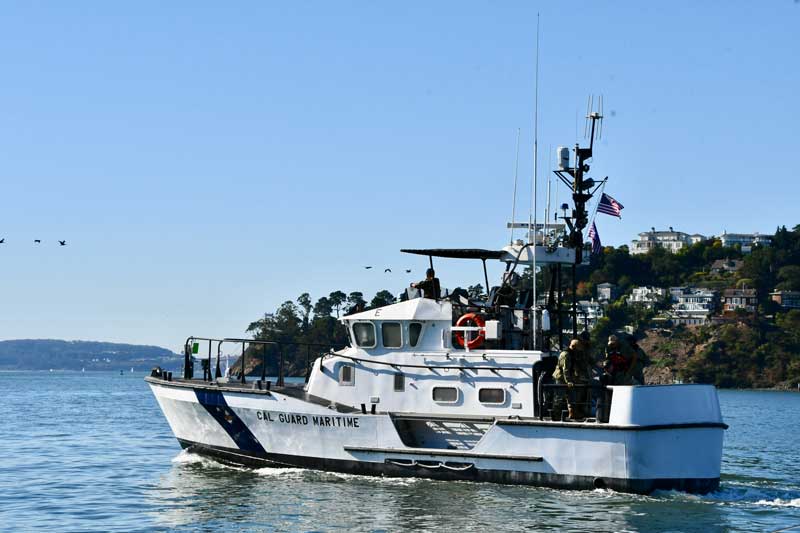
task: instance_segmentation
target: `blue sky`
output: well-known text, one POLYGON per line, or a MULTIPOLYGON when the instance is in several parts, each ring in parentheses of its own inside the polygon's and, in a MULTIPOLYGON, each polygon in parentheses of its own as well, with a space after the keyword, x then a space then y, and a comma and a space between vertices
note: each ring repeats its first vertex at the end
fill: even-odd
MULTIPOLYGON (((796 163, 800 42, 796 34, 800 5, 794 0, 755 2, 341 2, 9 2, 0 6, 0 236, 7 240, 0 247, 0 338, 90 339, 159 344, 176 350, 187 335, 240 336, 250 320, 307 290, 315 299, 334 290, 397 291, 422 275, 426 259, 398 253, 402 247, 497 247, 508 239, 516 129, 521 128, 519 218, 527 219, 531 173, 536 12, 541 12, 540 99, 540 207, 556 145, 574 145, 589 93, 604 94, 606 122, 590 175, 611 177, 607 191, 625 205, 623 221, 601 216, 597 226, 605 244, 621 245, 651 226, 703 233, 773 231, 778 224, 800 224, 796 163)), ((437 265, 444 285, 452 287, 481 281, 480 264, 453 261, 437 265)))

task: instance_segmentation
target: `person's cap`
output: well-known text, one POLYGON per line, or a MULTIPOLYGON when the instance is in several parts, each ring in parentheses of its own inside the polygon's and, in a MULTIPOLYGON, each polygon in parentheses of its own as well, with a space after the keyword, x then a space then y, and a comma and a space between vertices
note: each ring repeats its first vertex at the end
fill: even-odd
POLYGON ((428 268, 426 271, 426 276, 434 276, 435 274, 435 272, 433 268, 428 268))

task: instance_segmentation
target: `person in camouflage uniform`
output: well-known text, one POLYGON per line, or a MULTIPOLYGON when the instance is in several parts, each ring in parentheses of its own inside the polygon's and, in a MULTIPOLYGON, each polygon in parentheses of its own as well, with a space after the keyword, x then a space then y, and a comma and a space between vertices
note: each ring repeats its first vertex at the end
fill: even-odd
MULTIPOLYGON (((583 419, 588 416, 588 407, 589 398, 588 389, 582 387, 573 389, 573 385, 588 385, 591 380, 591 373, 592 363, 589 353, 589 340, 573 339, 566 350, 561 352, 553 377, 557 383, 568 385, 566 400, 569 418, 574 420, 583 419)), ((563 390, 557 393, 553 403, 552 417, 558 421, 561 417, 565 399, 563 390)))

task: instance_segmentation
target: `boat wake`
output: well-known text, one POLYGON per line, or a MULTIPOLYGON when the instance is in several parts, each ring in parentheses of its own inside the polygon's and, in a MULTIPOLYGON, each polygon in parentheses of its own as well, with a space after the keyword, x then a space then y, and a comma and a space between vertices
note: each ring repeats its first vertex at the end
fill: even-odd
POLYGON ((401 478, 379 477, 323 471, 293 467, 267 467, 255 469, 231 465, 217 461, 212 458, 182 449, 172 460, 173 465, 189 465, 212 469, 223 469, 232 471, 252 473, 260 477, 290 480, 330 482, 352 481, 385 484, 396 486, 409 486, 422 481, 427 481, 420 478, 401 478))
POLYGON ((656 491, 651 495, 659 499, 663 499, 713 503, 737 505, 752 505, 770 507, 783 507, 800 508, 800 490, 784 487, 770 487, 738 483, 723 483, 718 491, 704 495, 695 495, 673 491, 656 491))

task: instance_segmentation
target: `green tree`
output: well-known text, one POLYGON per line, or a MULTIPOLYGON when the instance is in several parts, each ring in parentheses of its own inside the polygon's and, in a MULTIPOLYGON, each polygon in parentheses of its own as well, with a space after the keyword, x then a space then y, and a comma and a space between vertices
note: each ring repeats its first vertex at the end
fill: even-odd
POLYGON ((472 285, 468 286, 467 291, 469 299, 480 299, 484 294, 484 289, 481 283, 480 284, 472 285))
POLYGON ((793 291, 800 290, 800 265, 791 264, 781 267, 778 271, 778 278, 780 281, 776 287, 780 290, 789 290, 793 291))
POLYGON ((315 322, 319 318, 329 317, 333 311, 333 306, 329 298, 325 297, 321 297, 315 304, 313 308, 315 322))
POLYGON ((303 311, 303 330, 307 329, 309 325, 309 317, 313 307, 311 299, 308 292, 302 294, 297 298, 297 302, 300 307, 303 311))
POLYGON ((347 300, 347 295, 343 292, 338 290, 331 293, 328 298, 332 306, 336 312, 336 317, 339 318, 339 313, 342 306, 347 300))
POLYGON ((389 305, 395 302, 395 297, 389 291, 385 290, 381 290, 374 296, 370 303, 370 307, 373 308, 383 307, 384 306, 389 305))
POLYGON ((366 306, 366 302, 363 297, 363 292, 355 291, 350 293, 347 297, 347 302, 350 306, 347 314, 350 314, 360 309, 364 309, 366 306))

